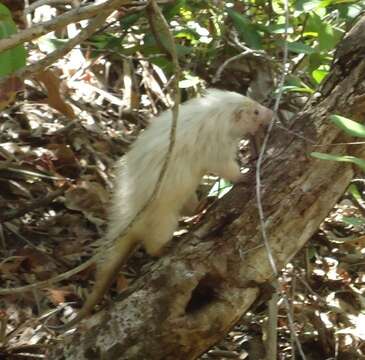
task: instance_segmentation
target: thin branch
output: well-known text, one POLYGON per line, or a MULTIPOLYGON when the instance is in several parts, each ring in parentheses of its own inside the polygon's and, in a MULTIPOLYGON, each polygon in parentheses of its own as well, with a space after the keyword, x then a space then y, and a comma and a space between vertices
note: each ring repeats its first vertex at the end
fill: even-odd
POLYGON ((78 273, 86 269, 95 263, 95 257, 92 257, 78 266, 68 271, 58 275, 46 280, 24 286, 6 289, 7 288, 0 288, 0 296, 12 294, 21 293, 39 288, 44 288, 52 285, 53 284, 69 278, 78 273))
POLYGON ((235 31, 233 32, 232 33, 232 37, 231 41, 228 41, 228 42, 231 46, 236 47, 242 50, 243 52, 248 51, 252 53, 252 55, 259 57, 262 57, 269 61, 273 61, 273 59, 267 54, 265 50, 252 49, 241 43, 238 37, 238 35, 236 31, 235 31))
POLYGON ((266 339, 265 343, 266 355, 267 353, 265 360, 277 360, 277 330, 278 312, 279 314, 278 308, 279 294, 277 289, 278 287, 277 279, 273 283, 274 288, 275 286, 275 291, 272 296, 272 297, 268 302, 268 317, 265 328, 266 328, 266 339))
POLYGON ((26 15, 34 11, 39 7, 46 5, 53 6, 57 5, 72 4, 73 2, 73 0, 38 0, 28 6, 24 11, 25 15, 26 15))
POLYGON ((268 56, 266 52, 262 50, 255 50, 248 47, 241 43, 240 42, 236 33, 234 33, 232 42, 228 41, 230 45, 239 49, 243 51, 242 52, 228 59, 220 66, 216 72, 215 76, 213 77, 212 82, 213 84, 219 81, 221 77, 223 71, 230 63, 242 58, 243 58, 249 55, 260 57, 262 57, 268 61, 272 61, 272 59, 268 56))
POLYGON ((94 4, 81 7, 71 10, 48 21, 33 26, 20 32, 14 34, 7 38, 0 40, 0 53, 25 42, 27 42, 37 38, 50 32, 66 26, 71 23, 83 20, 88 19, 101 13, 102 12, 111 12, 119 7, 130 3, 130 0, 109 0, 100 4, 94 4))
MULTIPOLYGON (((67 42, 64 46, 54 51, 39 61, 35 63, 22 68, 11 75, 20 78, 24 78, 29 77, 38 72, 44 69, 49 66, 69 52, 77 45, 87 39, 101 26, 105 23, 106 18, 110 15, 111 11, 107 12, 105 11, 99 15, 94 18, 91 22, 72 39, 67 42)), ((5 81, 6 81, 8 77, 1 78, 0 84, 5 81)))
POLYGON ((300 134, 299 133, 289 129, 276 123, 274 123, 275 128, 277 128, 286 132, 289 134, 294 135, 294 136, 304 140, 309 143, 313 145, 315 144, 315 141, 304 136, 300 134))
MULTIPOLYGON (((283 94, 283 88, 286 78, 288 59, 288 45, 289 9, 288 0, 284 0, 285 24, 283 65, 282 76, 279 83, 279 88, 273 110, 274 114, 273 118, 269 126, 264 140, 262 145, 256 167, 256 193, 260 224, 261 233, 266 250, 269 262, 275 277, 277 279, 279 274, 269 241, 265 220, 265 216, 262 203, 261 188, 261 169, 269 138, 275 122, 280 103, 281 98, 283 94)), ((283 295, 284 301, 287 311, 287 316, 290 330, 297 346, 299 352, 303 360, 307 359, 306 358, 302 348, 295 330, 293 317, 288 299, 286 295, 281 288, 281 284, 279 283, 279 290, 283 295)))
MULTIPOLYGON (((267 253, 269 262, 273 271, 275 277, 278 277, 278 270, 272 252, 268 237, 267 232, 265 221, 265 216, 262 203, 261 190, 261 172, 262 164, 266 150, 267 146, 272 130, 274 126, 281 99, 283 92, 283 86, 285 81, 286 75, 286 65, 288 61, 287 34, 287 25, 286 23, 285 32, 284 52, 283 65, 283 71, 281 79, 278 88, 279 88, 273 110, 274 114, 273 118, 269 126, 260 151, 258 159, 256 165, 256 193, 260 222, 261 232, 264 243, 267 253)), ((287 7, 287 0, 284 1, 287 7)))
POLYGON ((59 196, 65 192, 68 187, 67 183, 60 188, 55 191, 48 194, 47 195, 35 200, 31 203, 28 205, 22 208, 0 215, 0 222, 4 222, 9 221, 22 216, 31 211, 37 208, 44 207, 46 206, 59 196))
POLYGON ((365 141, 360 141, 356 142, 344 142, 340 143, 324 144, 313 144, 314 147, 322 147, 337 146, 342 145, 340 146, 353 145, 364 145, 365 143, 365 141))
POLYGON ((55 258, 49 254, 44 250, 42 250, 36 246, 20 233, 19 232, 17 226, 16 226, 10 222, 3 223, 5 228, 27 244, 30 248, 34 249, 40 252, 50 260, 50 261, 55 262, 63 266, 65 265, 64 262, 55 258))
POLYGON ((364 145, 365 141, 344 142, 334 143, 330 143, 318 144, 313 140, 306 137, 297 132, 290 129, 284 126, 274 123, 274 127, 284 131, 309 143, 314 147, 324 147, 353 145, 364 145))
POLYGON ((213 77, 212 82, 213 84, 219 81, 221 77, 223 71, 230 63, 234 61, 242 58, 248 56, 246 55, 252 54, 252 51, 248 50, 245 50, 245 51, 228 59, 220 66, 216 72, 215 76, 213 77))

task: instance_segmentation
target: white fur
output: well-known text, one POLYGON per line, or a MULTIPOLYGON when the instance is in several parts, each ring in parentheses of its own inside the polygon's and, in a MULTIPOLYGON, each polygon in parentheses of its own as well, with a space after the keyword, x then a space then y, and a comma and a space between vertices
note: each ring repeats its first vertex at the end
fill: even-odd
POLYGON ((63 328, 69 328, 89 314, 105 293, 126 257, 138 243, 142 243, 149 254, 158 255, 165 244, 171 239, 176 228, 181 211, 193 207, 188 202, 194 203, 194 193, 203 175, 207 173, 214 173, 233 182, 240 178, 240 168, 236 160, 237 145, 242 137, 249 134, 254 134, 262 124, 266 124, 271 120, 272 111, 237 93, 210 89, 204 97, 191 100, 180 106, 175 144, 169 165, 159 192, 145 210, 136 220, 128 231, 124 233, 139 211, 145 206, 154 190, 165 159, 169 144, 172 113, 168 111, 151 120, 151 124, 139 137, 132 146, 129 152, 122 158, 117 166, 115 189, 112 199, 110 218, 106 239, 108 240, 99 249, 96 280, 93 290, 77 317, 63 328))
MULTIPOLYGON (((129 235, 137 242, 142 242, 149 253, 157 254, 162 246, 170 240, 176 228, 181 210, 187 200, 195 191, 203 175, 207 173, 214 173, 234 182, 240 176, 239 167, 236 161, 237 145, 241 138, 249 133, 253 134, 260 126, 271 118, 271 111, 242 95, 232 92, 211 89, 202 97, 191 100, 180 106, 176 135, 176 141, 167 172, 160 190, 155 199, 144 212, 129 231, 129 235), (253 116, 253 110, 260 110, 260 116, 253 116)), ((156 185, 168 149, 172 116, 172 111, 167 111, 152 120, 150 126, 140 135, 126 155, 122 158, 117 166, 117 173, 107 238, 114 241, 129 224, 150 197, 156 185)))

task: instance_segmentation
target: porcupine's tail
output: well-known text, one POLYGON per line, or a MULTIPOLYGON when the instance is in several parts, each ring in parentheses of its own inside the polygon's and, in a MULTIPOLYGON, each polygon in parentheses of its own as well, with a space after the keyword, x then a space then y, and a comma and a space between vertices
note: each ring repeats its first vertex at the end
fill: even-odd
POLYGON ((75 318, 66 324, 56 328, 56 329, 61 331, 68 330, 73 327, 83 319, 89 315, 90 315, 95 306, 101 301, 105 293, 111 285, 119 269, 126 260, 136 248, 136 242, 128 235, 124 235, 122 239, 118 239, 111 248, 107 252, 106 256, 103 256, 101 260, 103 262, 102 266, 99 266, 100 272, 97 268, 96 276, 96 280, 93 288, 85 303, 75 318))

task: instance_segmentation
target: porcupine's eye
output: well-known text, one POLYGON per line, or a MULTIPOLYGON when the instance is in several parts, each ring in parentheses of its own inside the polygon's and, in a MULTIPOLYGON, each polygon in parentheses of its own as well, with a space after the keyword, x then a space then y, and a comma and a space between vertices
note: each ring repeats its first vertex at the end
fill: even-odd
POLYGON ((257 117, 259 114, 259 110, 256 109, 254 112, 254 113, 257 117))

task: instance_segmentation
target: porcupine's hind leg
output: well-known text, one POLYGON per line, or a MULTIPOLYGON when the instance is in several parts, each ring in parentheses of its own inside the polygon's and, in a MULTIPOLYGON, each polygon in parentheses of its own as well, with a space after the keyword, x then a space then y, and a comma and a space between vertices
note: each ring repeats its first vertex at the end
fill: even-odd
POLYGON ((164 246, 170 241, 173 236, 173 234, 177 227, 178 223, 178 216, 172 213, 168 214, 163 214, 156 212, 156 219, 147 225, 146 223, 145 235, 142 240, 142 242, 147 253, 152 256, 162 256, 164 246))

